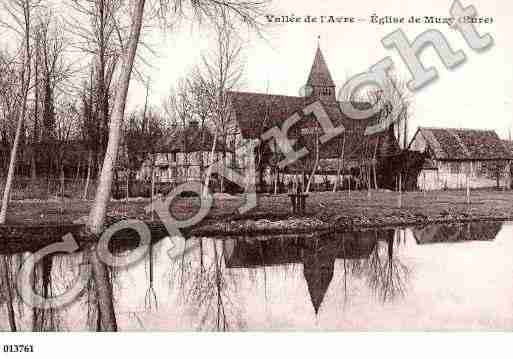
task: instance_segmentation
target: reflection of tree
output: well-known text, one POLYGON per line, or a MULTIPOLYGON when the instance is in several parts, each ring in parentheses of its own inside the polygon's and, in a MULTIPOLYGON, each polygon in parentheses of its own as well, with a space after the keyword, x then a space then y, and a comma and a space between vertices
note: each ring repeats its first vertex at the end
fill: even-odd
POLYGON ((89 277, 85 290, 86 301, 87 313, 87 326, 89 330, 100 331, 101 329, 100 317, 98 314, 98 305, 95 293, 94 282, 92 278, 93 277, 89 277))
MULTIPOLYGON (((406 286, 409 277, 409 270, 407 266, 401 262, 395 251, 399 243, 396 239, 396 235, 400 231, 386 230, 384 241, 379 243, 369 257, 366 269, 367 278, 369 286, 384 302, 393 300, 398 296, 405 296, 406 286)), ((379 234, 376 231, 376 236, 379 234)))
POLYGON ((0 269, 1 276, 0 281, 1 284, 0 289, 0 304, 6 303, 5 304, 7 310, 9 325, 11 332, 16 332, 18 328, 16 324, 15 314, 13 302, 13 297, 14 289, 12 283, 13 282, 10 269, 12 268, 11 258, 6 256, 1 256, 0 269))
MULTIPOLYGON (((49 298, 53 296, 52 281, 53 256, 46 256, 38 263, 34 269, 34 291, 45 298, 49 298)), ((53 308, 44 309, 33 307, 32 329, 37 332, 42 331, 56 331, 58 328, 58 321, 57 310, 53 308)))
POLYGON ((148 261, 149 282, 145 297, 145 309, 148 311, 158 310, 158 302, 156 293, 154 287, 154 258, 153 249, 154 245, 152 242, 149 246, 148 261))
POLYGON ((236 287, 236 279, 231 271, 226 268, 224 257, 224 247, 222 241, 210 239, 198 239, 198 250, 184 255, 178 261, 179 289, 182 295, 182 300, 190 306, 193 313, 198 316, 201 329, 209 329, 223 331, 229 330, 241 326, 238 308, 231 299, 233 291, 236 287))
POLYGON ((351 232, 322 234, 313 237, 305 236, 300 236, 277 238, 267 238, 267 240, 241 239, 235 241, 231 250, 227 257, 227 267, 232 268, 251 268, 260 267, 264 268, 277 265, 299 271, 300 266, 290 265, 296 263, 303 263, 303 273, 312 305, 316 315, 321 306, 327 291, 334 277, 335 260, 342 260, 343 270, 339 279, 343 280, 344 296, 344 304, 347 299, 349 291, 349 283, 352 278, 362 278, 379 297, 385 301, 392 300, 398 295, 404 295, 408 278, 409 270, 400 260, 395 252, 399 242, 394 240, 394 230, 368 230, 351 232))
POLYGON ((350 289, 348 283, 353 278, 362 278, 383 302, 390 301, 406 292, 409 270, 401 261, 397 254, 399 242, 395 240, 394 230, 368 230, 317 236, 313 238, 297 236, 261 240, 254 238, 248 238, 219 241, 206 239, 197 241, 196 249, 177 259, 174 274, 181 298, 199 319, 201 328, 210 328, 216 330, 230 330, 235 324, 240 325, 240 311, 232 300, 237 278, 234 274, 241 268, 247 268, 248 280, 257 281, 256 268, 263 269, 263 285, 267 288, 267 267, 281 266, 286 271, 283 280, 287 280, 289 270, 302 270, 314 312, 318 313, 328 289, 334 277, 335 260, 343 259, 343 266, 344 295, 346 299, 350 289))
MULTIPOLYGON (((87 283, 83 294, 85 297, 85 302, 87 313, 87 326, 89 330, 98 332, 103 331, 100 312, 100 306, 97 295, 96 282, 93 276, 90 276, 87 283)), ((81 262, 78 266, 71 263, 62 262, 67 269, 62 270, 60 271, 66 273, 66 276, 61 278, 62 281, 68 281, 72 278, 76 278, 80 276, 81 272, 91 265, 92 247, 88 247, 80 254, 81 262)), ((119 271, 128 270, 128 268, 116 268, 108 266, 105 275, 105 285, 110 286, 110 294, 113 305, 117 304, 114 295, 115 289, 121 288, 121 284, 119 276, 119 271)), ((62 258, 68 258, 71 262, 73 259, 66 256, 62 258)))
MULTIPOLYGON (((29 312, 29 317, 32 331, 55 331, 59 329, 60 325, 60 321, 59 310, 54 308, 45 309, 28 307, 19 296, 16 287, 16 279, 24 261, 24 253, 20 253, 0 257, 0 305, 5 303, 6 307, 10 330, 15 331, 20 330, 20 323, 23 323, 23 317, 29 312)), ((44 298, 49 298, 55 295, 52 277, 52 271, 58 270, 63 268, 54 268, 54 256, 45 256, 41 261, 36 264, 27 284, 31 286, 33 291, 44 298)))

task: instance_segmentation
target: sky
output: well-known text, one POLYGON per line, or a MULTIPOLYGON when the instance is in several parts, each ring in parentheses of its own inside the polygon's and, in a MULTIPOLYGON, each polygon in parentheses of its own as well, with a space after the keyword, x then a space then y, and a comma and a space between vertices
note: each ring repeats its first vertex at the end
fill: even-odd
MULTIPOLYGON (((335 0, 311 1, 281 0, 273 1, 267 14, 277 16, 344 16, 366 19, 362 22, 330 24, 294 23, 270 24, 264 19, 265 39, 252 34, 240 34, 245 41, 244 50, 245 60, 244 81, 240 89, 244 91, 297 95, 306 81, 314 56, 318 40, 338 90, 348 77, 367 70, 386 56, 390 56, 394 62, 395 71, 409 81, 410 75, 396 50, 385 49, 381 42, 383 37, 399 28, 403 30, 410 41, 423 32, 432 28, 437 29, 445 35, 454 50, 462 50, 468 59, 464 64, 452 70, 447 70, 432 48, 426 48, 420 56, 426 66, 436 66, 440 78, 414 94, 410 133, 418 126, 455 127, 495 129, 501 137, 506 138, 513 124, 513 99, 510 92, 513 87, 513 45, 508 36, 513 30, 513 6, 510 2, 462 1, 463 6, 475 5, 479 16, 493 18, 493 23, 475 26, 481 35, 489 33, 494 40, 494 45, 485 52, 477 53, 468 47, 460 33, 452 29, 446 24, 376 24, 369 21, 371 16, 447 16, 452 2, 445 0, 420 1, 391 0, 384 2, 365 0, 350 2, 335 0)), ((146 73, 151 79, 150 103, 160 105, 178 79, 185 76, 201 59, 201 54, 210 50, 212 35, 211 30, 185 23, 172 32, 163 33, 155 27, 144 35, 154 44, 158 55, 150 58, 151 68, 146 69, 146 73)), ((129 109, 143 106, 145 91, 139 83, 132 83, 129 99, 129 109)))

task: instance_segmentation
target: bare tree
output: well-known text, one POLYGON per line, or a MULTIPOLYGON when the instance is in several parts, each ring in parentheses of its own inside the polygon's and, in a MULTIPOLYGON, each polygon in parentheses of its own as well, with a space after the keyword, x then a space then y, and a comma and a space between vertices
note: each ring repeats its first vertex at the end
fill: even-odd
POLYGON ((16 332, 18 329, 15 316, 15 312, 13 302, 13 293, 15 292, 15 288, 12 283, 12 267, 11 258, 7 256, 3 255, 0 258, 0 281, 2 284, 2 290, 5 294, 7 311, 8 315, 9 325, 11 332, 16 332))
POLYGON ((17 99, 14 95, 19 82, 19 75, 15 57, 3 51, 0 55, 0 104, 1 114, 3 119, 0 123, 0 134, 2 150, 2 164, 1 162, 2 176, 6 173, 8 168, 8 162, 7 158, 10 152, 9 149, 11 148, 14 141, 19 108, 17 99))
MULTIPOLYGON (((338 183, 339 183, 341 174, 343 171, 345 166, 344 159, 345 150, 346 138, 346 133, 344 132, 342 136, 342 139, 339 138, 337 143, 339 152, 339 157, 337 163, 337 171, 336 176, 334 181, 333 192, 336 192, 338 183), (341 146, 340 147, 340 142, 342 142, 341 146)), ((343 181, 342 184, 343 186, 343 181)))
POLYGON ((166 112, 171 116, 172 120, 182 131, 181 142, 181 152, 183 153, 182 172, 181 176, 184 182, 186 182, 188 178, 189 152, 189 138, 186 130, 188 125, 195 117, 195 111, 197 111, 197 106, 195 106, 195 99, 197 96, 195 92, 199 91, 193 80, 184 78, 179 80, 177 86, 172 89, 166 100, 166 112))
MULTIPOLYGON (((90 212, 88 223, 88 230, 97 235, 102 232, 105 220, 107 207, 110 198, 113 176, 113 171, 116 163, 120 138, 120 130, 123 119, 128 90, 141 34, 145 9, 145 0, 134 1, 130 14, 129 37, 120 54, 122 61, 109 128, 109 135, 107 147, 95 199, 90 212)), ((190 7, 197 16, 213 19, 219 14, 220 10, 227 8, 239 15, 240 19, 252 26, 256 26, 255 14, 261 8, 262 2, 242 2, 210 0, 190 1, 190 7)), ((105 330, 117 330, 117 325, 112 300, 112 289, 107 285, 108 273, 104 264, 100 262, 94 250, 91 261, 97 290, 102 327, 105 330)), ((159 0, 159 14, 164 14, 170 11, 176 14, 183 14, 185 2, 178 0, 159 0)))
MULTIPOLYGON (((199 72, 201 78, 200 82, 205 92, 205 100, 209 102, 204 107, 209 108, 212 114, 211 119, 214 136, 209 163, 214 164, 214 155, 216 147, 220 143, 223 150, 223 167, 226 167, 226 150, 228 146, 228 139, 231 130, 230 125, 230 101, 228 92, 240 85, 243 73, 244 63, 242 56, 242 45, 233 21, 233 14, 226 8, 221 8, 218 14, 218 18, 214 21, 215 41, 216 46, 214 51, 209 55, 203 55, 203 65, 199 72)), ((209 167, 205 176, 204 189, 204 196, 208 190, 211 174, 211 167, 209 167)))
MULTIPOLYGON (((377 136, 382 136, 392 128, 396 136, 397 144, 400 148, 406 149, 408 145, 408 122, 411 115, 412 99, 411 94, 407 88, 406 82, 393 73, 388 75, 387 80, 382 88, 368 92, 368 100, 372 103, 379 105, 380 110, 376 117, 375 123, 366 129, 365 133, 366 137, 364 158, 362 158, 362 171, 365 175, 368 188, 372 186, 371 174, 374 173, 374 187, 377 188, 377 181, 376 168, 378 143, 377 139, 373 144, 371 139, 377 136)), ((403 177, 403 167, 396 171, 396 186, 401 193, 405 179, 403 177)), ((398 202, 401 207, 402 196, 399 192, 398 202)))
POLYGON ((315 127, 314 139, 315 143, 315 157, 312 168, 312 171, 308 179, 308 180, 305 191, 307 193, 309 193, 312 181, 314 181, 315 177, 319 164, 320 159, 320 155, 319 132, 317 127, 315 127))
POLYGON ((93 69, 91 66, 90 73, 90 77, 89 81, 84 82, 82 93, 80 94, 82 102, 82 125, 81 129, 82 133, 82 138, 87 147, 88 154, 87 157, 87 172, 82 199, 86 200, 88 195, 90 182, 92 173, 93 159, 93 152, 97 147, 95 146, 97 142, 97 128, 94 107, 93 69))
POLYGON ((9 168, 3 195, 2 206, 0 210, 0 224, 5 223, 6 219, 9 200, 15 173, 18 152, 27 110, 27 102, 31 77, 31 57, 32 55, 30 38, 31 34, 31 16, 34 10, 39 4, 39 0, 9 0, 6 7, 13 20, 13 24, 3 23, 4 25, 9 27, 18 33, 23 38, 23 59, 21 65, 20 75, 21 89, 20 99, 21 103, 21 110, 18 118, 15 137, 11 152, 9 168))
POLYGON ((103 153, 106 149, 109 120, 110 106, 109 98, 111 82, 118 63, 118 56, 126 39, 125 29, 120 23, 120 14, 123 7, 123 2, 119 0, 72 0, 71 7, 79 17, 72 17, 73 23, 67 26, 76 37, 75 47, 83 52, 93 54, 92 65, 95 75, 95 103, 96 125, 98 134, 97 139, 98 145, 97 152, 103 153), (82 17, 89 21, 89 26, 80 25, 82 17))
POLYGON ((31 171, 33 179, 37 176, 35 146, 39 143, 43 144, 45 149, 42 154, 46 165, 46 173, 48 177, 60 171, 60 167, 52 153, 58 150, 60 144, 57 132, 57 115, 58 87, 71 76, 72 71, 69 63, 65 58, 67 46, 67 39, 62 30, 62 25, 49 9, 39 16, 34 28, 34 79, 33 91, 34 95, 33 132, 32 138, 31 171))
POLYGON ((408 121, 411 116, 412 106, 412 96, 406 85, 406 81, 401 78, 397 75, 392 73, 388 75, 385 85, 380 89, 368 92, 368 98, 370 102, 379 104, 380 112, 378 116, 378 123, 366 133, 373 134, 387 130, 389 126, 393 125, 395 130, 399 145, 405 150, 408 145, 408 121))
POLYGON ((393 231, 393 235, 391 237, 389 229, 381 232, 377 231, 376 236, 385 234, 384 241, 378 242, 371 254, 366 265, 367 279, 370 289, 377 294, 383 302, 392 301, 397 297, 405 295, 410 275, 410 269, 402 261, 400 257, 397 253, 400 243, 397 236, 400 232, 400 230, 393 231))

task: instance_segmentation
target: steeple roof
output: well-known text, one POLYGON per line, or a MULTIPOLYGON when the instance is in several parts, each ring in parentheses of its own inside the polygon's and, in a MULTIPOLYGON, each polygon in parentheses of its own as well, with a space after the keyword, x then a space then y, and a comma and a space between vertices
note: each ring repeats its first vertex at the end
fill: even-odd
POLYGON ((318 46, 312 67, 308 78, 307 85, 313 86, 334 87, 335 85, 333 81, 329 70, 321 50, 319 46, 318 46))

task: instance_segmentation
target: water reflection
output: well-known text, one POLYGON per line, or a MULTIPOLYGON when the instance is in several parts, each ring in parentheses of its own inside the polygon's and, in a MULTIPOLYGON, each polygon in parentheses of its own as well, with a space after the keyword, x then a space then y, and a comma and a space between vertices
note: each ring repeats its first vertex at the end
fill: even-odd
POLYGON ((225 250, 224 241, 207 239, 191 239, 189 245, 198 249, 180 258, 173 274, 170 279, 172 283, 178 283, 178 291, 180 295, 180 302, 189 313, 194 313, 198 318, 197 329, 218 330, 224 331, 235 329, 242 329, 244 325, 241 319, 238 304, 234 298, 237 294, 238 288, 238 279, 236 273, 227 269, 225 259, 225 250))
POLYGON ((441 243, 454 242, 477 241, 491 241, 495 239, 499 232, 503 224, 499 222, 470 222, 468 223, 431 225, 422 227, 413 228, 412 231, 416 241, 419 244, 441 243))
POLYGON ((285 265, 297 263, 302 264, 304 276, 313 308, 317 314, 334 276, 335 262, 340 259, 343 263, 344 289, 345 299, 347 292, 347 280, 350 275, 367 276, 369 285, 385 300, 393 299, 395 295, 402 293, 408 270, 394 254, 394 247, 400 245, 396 240, 396 230, 375 230, 308 237, 284 237, 253 239, 233 239, 225 242, 225 246, 229 248, 226 261, 228 268, 248 268, 285 265))
MULTIPOLYGON (((513 324, 513 306, 501 293, 513 293, 513 281, 508 279, 513 269, 513 241, 509 240, 513 226, 492 222, 447 225, 432 225, 408 229, 370 229, 356 232, 301 236, 247 237, 223 239, 191 239, 186 242, 190 249, 180 258, 170 258, 168 252, 173 245, 168 238, 152 245, 150 257, 129 268, 111 270, 109 274, 119 330, 174 330, 337 329, 424 329, 481 327, 486 328, 506 327, 513 324)), ((20 330, 42 331, 99 330, 98 305, 94 288, 94 280, 90 280, 84 293, 72 304, 64 308, 43 310, 29 308, 20 300, 15 288, 15 279, 26 253, 0 255, 0 329, 9 331, 20 330)), ((70 287, 88 262, 89 254, 85 250, 71 255, 56 255, 39 263, 31 279, 31 284, 37 293, 48 297, 60 294, 70 287)))

